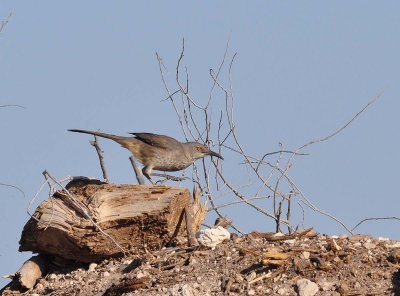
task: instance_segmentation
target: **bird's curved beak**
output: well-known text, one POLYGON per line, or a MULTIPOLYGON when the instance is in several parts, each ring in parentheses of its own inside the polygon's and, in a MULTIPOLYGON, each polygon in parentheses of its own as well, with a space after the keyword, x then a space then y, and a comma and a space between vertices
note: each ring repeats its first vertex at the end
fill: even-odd
POLYGON ((208 153, 208 155, 213 156, 214 156, 223 160, 225 159, 222 157, 223 156, 213 151, 209 150, 208 153))

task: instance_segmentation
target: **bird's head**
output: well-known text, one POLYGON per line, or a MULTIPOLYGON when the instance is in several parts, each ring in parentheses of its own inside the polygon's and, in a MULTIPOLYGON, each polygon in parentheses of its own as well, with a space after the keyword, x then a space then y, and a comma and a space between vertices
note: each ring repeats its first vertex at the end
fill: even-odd
POLYGON ((189 149, 192 156, 195 160, 202 158, 206 156, 214 156, 223 160, 224 158, 219 154, 211 150, 206 146, 197 142, 188 142, 186 144, 189 149))

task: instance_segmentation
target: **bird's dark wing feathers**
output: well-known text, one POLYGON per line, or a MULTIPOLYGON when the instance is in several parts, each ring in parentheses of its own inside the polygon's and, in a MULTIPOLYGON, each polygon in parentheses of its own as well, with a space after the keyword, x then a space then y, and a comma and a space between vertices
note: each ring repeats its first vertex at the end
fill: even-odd
POLYGON ((137 139, 149 145, 167 149, 172 146, 170 145, 172 144, 179 144, 180 142, 173 138, 168 136, 149 133, 129 133, 134 135, 137 139))

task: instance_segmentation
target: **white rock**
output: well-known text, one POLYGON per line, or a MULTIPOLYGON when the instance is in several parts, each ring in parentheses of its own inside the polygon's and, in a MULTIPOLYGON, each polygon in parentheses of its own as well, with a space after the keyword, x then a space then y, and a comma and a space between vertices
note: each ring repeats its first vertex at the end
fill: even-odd
POLYGON ((296 243, 296 239, 287 239, 289 240, 285 240, 284 242, 290 245, 294 245, 296 243))
POLYGON ((249 291, 248 289, 247 295, 251 296, 256 294, 255 290, 254 289, 250 289, 249 291))
POLYGON ((103 277, 107 277, 111 275, 110 274, 108 271, 106 271, 103 273, 103 277))
POLYGON ((333 282, 325 280, 322 280, 318 282, 318 285, 321 287, 322 291, 328 291, 333 290, 334 286, 335 286, 335 282, 333 282))
POLYGON ((374 248, 377 246, 371 242, 368 242, 368 241, 364 243, 364 247, 369 250, 374 248))
POLYGON ((138 279, 149 276, 149 273, 146 271, 139 271, 136 276, 137 280, 138 279))
POLYGON ((230 233, 224 228, 220 226, 218 226, 218 227, 210 229, 203 229, 196 233, 196 237, 199 243, 202 245, 210 247, 214 247, 219 244, 225 240, 230 238, 230 233))
MULTIPOLYGON (((121 263, 129 265, 130 264, 134 261, 131 259, 127 259, 129 260, 125 260, 121 263)), ((164 247, 163 249, 165 249, 164 247)))
POLYGON ((389 248, 399 248, 400 246, 400 242, 395 242, 394 244, 388 245, 386 246, 389 248))
MULTIPOLYGON (((168 292, 170 292, 169 295, 174 296, 195 296, 199 295, 190 285, 186 284, 182 285, 178 284, 174 286, 173 286, 171 290, 168 292)), ((206 296, 208 294, 207 292, 206 296)))
POLYGON ((277 291, 278 294, 280 295, 284 295, 288 294, 288 292, 286 288, 279 288, 277 291))
POLYGON ((276 232, 278 233, 273 234, 273 237, 279 237, 284 236, 284 234, 280 232, 276 232))
POLYGON ((315 295, 318 291, 319 289, 317 284, 307 279, 301 279, 296 282, 296 284, 299 296, 311 296, 315 295))
POLYGON ((58 277, 56 274, 53 273, 49 275, 48 278, 52 281, 56 280, 58 277))
POLYGON ((91 272, 95 271, 95 270, 97 266, 97 264, 95 263, 91 263, 88 268, 88 271, 91 272))
POLYGON ((310 257, 310 252, 306 251, 303 251, 301 255, 302 258, 308 260, 310 257))

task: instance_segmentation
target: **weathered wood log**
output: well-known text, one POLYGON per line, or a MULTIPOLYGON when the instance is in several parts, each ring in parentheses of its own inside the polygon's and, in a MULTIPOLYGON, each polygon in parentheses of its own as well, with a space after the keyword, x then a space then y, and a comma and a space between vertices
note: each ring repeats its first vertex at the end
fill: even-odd
POLYGON ((47 272, 48 266, 48 258, 44 255, 38 255, 32 257, 26 261, 24 263, 18 271, 13 274, 8 275, 3 278, 8 278, 14 280, 9 284, 10 290, 20 291, 24 291, 32 289, 35 285, 38 279, 47 272))
MULTIPOLYGON (((62 190, 55 193, 52 198, 47 199, 40 204, 31 218, 24 227, 21 237, 19 251, 29 251, 48 254, 55 254, 65 258, 85 262, 90 262, 121 255, 125 252, 139 253, 145 250, 152 250, 162 248, 175 234, 186 236, 186 227, 177 228, 178 222, 185 208, 192 204, 192 197, 187 188, 159 186, 106 184, 99 181, 86 180, 78 182, 72 182, 67 185, 68 192, 62 190), (87 216, 91 217, 92 221, 87 216)), ((193 220, 192 228, 196 232, 206 216, 200 212, 193 220)))
POLYGON ((35 285, 37 281, 41 276, 47 272, 48 262, 46 256, 42 255, 32 257, 23 264, 21 268, 17 271, 16 276, 21 287, 27 289, 32 289, 35 285))

